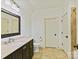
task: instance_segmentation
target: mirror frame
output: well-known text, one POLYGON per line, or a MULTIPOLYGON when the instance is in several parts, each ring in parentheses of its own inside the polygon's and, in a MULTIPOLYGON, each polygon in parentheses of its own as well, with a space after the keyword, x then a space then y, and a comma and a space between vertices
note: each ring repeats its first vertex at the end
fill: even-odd
POLYGON ((1 12, 5 13, 14 17, 17 17, 19 22, 19 29, 17 33, 13 33, 5 34, 1 34, 1 38, 4 38, 13 36, 20 35, 20 23, 21 21, 20 16, 13 13, 9 11, 2 8, 1 7, 1 12))

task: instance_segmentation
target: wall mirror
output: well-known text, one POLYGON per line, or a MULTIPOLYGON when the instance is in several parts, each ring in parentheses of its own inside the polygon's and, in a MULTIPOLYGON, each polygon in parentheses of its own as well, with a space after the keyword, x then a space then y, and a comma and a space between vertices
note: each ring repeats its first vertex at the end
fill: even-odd
POLYGON ((17 15, 4 9, 1 9, 1 38, 10 37, 11 36, 20 35, 20 16, 17 15))

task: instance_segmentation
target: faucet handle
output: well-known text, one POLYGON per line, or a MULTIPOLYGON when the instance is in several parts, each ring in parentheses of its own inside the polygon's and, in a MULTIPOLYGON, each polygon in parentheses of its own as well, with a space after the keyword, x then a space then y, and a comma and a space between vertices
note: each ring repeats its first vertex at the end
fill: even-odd
POLYGON ((8 43, 11 43, 11 38, 9 38, 8 43))
POLYGON ((8 44, 9 43, 5 41, 4 44, 8 44))
POLYGON ((12 38, 12 42, 16 41, 14 40, 16 39, 12 38))

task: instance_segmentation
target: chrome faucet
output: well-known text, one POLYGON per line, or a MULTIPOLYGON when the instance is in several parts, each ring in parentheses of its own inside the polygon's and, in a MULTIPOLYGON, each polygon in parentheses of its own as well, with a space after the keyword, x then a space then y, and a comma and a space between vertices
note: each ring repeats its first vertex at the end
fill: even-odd
POLYGON ((14 42, 14 38, 9 38, 8 43, 14 42))

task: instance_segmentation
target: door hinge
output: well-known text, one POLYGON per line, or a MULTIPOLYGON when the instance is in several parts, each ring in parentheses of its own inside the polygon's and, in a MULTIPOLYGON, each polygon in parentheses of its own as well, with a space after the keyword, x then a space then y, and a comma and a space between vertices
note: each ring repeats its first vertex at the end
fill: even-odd
POLYGON ((63 47, 63 42, 62 45, 63 47))

